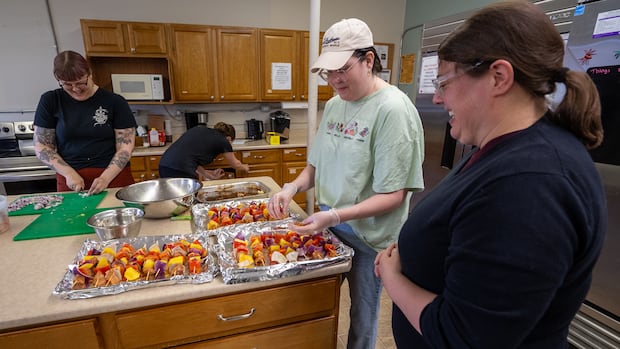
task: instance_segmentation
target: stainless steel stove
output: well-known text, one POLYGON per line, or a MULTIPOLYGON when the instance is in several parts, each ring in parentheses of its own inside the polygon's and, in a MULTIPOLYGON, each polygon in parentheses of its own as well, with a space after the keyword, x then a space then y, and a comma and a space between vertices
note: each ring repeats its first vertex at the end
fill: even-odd
POLYGON ((0 122, 0 194, 6 194, 10 195, 49 191, 55 191, 56 187, 55 182, 55 172, 50 169, 36 157, 33 144, 34 126, 32 121, 17 121, 15 122, 0 122))

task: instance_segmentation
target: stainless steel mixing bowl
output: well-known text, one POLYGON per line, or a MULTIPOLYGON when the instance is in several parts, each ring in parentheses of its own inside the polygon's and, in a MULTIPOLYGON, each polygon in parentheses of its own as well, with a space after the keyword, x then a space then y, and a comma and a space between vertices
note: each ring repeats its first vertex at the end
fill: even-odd
POLYGON ((202 187, 202 182, 195 179, 183 178, 161 178, 132 184, 117 191, 116 198, 124 202, 126 206, 140 208, 144 210, 146 218, 165 218, 184 213, 194 202, 195 195, 202 187))
POLYGON ((128 207, 126 208, 122 208, 112 209, 100 212, 88 218, 87 223, 90 227, 94 228, 96 235, 102 240, 106 240, 130 237, 134 237, 139 234, 144 211, 140 209, 128 207))

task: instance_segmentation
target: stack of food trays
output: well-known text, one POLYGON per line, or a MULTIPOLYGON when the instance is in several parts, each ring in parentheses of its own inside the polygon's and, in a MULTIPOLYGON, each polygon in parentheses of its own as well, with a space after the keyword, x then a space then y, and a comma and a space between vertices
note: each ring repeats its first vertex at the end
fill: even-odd
POLYGON ((311 234, 302 234, 288 228, 290 224, 295 222, 295 218, 236 226, 231 226, 219 229, 217 236, 218 263, 223 280, 226 284, 271 280, 299 274, 306 271, 350 260, 354 255, 353 249, 345 245, 336 238, 334 234, 327 230, 311 234))
POLYGON ((143 236, 103 241, 87 239, 62 279, 52 293, 67 299, 79 299, 116 294, 137 289, 181 283, 199 284, 211 282, 218 271, 213 248, 205 231, 192 234, 183 234, 159 236, 143 236))

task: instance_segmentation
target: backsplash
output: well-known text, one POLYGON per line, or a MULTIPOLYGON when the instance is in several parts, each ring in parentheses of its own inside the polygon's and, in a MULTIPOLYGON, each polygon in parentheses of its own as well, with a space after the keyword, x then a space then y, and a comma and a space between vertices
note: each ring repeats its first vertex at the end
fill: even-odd
MULTIPOLYGON (((163 105, 131 105, 131 108, 134 112, 138 125, 146 125, 148 115, 161 115, 166 119, 171 120, 172 134, 178 136, 186 131, 186 126, 184 112, 208 112, 208 121, 207 126, 211 127, 218 122, 223 122, 234 125, 238 139, 246 138, 247 133, 247 129, 245 121, 253 118, 264 122, 265 132, 269 131, 269 114, 275 111, 280 110, 289 113, 291 120, 291 132, 306 132, 308 124, 307 115, 307 109, 285 109, 279 108, 279 103, 268 104, 248 103, 240 103, 238 104, 185 104, 163 105)), ((318 110, 317 125, 322 114, 322 104, 318 110)))

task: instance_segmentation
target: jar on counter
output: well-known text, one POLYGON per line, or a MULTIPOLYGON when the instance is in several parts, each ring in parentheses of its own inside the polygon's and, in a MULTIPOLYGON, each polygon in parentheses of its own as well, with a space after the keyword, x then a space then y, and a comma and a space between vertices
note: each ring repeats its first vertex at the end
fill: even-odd
POLYGON ((160 146, 159 133, 155 128, 152 128, 149 132, 149 140, 150 146, 160 146))
POLYGON ((0 233, 3 233, 9 230, 10 224, 9 226, 8 207, 7 197, 3 195, 0 195, 0 233))

